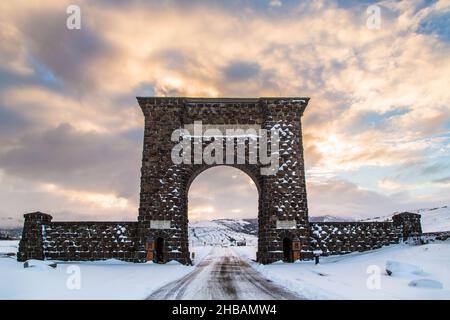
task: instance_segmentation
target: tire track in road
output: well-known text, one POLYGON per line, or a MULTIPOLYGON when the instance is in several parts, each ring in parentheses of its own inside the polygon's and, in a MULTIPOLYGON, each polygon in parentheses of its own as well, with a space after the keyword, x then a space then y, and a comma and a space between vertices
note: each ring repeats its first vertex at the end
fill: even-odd
POLYGON ((177 300, 190 299, 194 300, 198 299, 237 300, 245 299, 286 300, 286 299, 293 300, 304 299, 302 297, 277 285, 265 278, 255 270, 245 261, 234 253, 230 248, 214 248, 210 254, 200 263, 196 267, 192 272, 180 279, 172 282, 162 287, 151 294, 147 299, 177 300))

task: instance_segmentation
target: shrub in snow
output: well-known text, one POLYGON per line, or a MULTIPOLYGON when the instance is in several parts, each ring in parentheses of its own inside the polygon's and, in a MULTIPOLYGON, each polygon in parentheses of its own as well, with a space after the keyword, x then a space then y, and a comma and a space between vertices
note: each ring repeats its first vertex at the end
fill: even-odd
POLYGON ((410 281, 408 285, 412 287, 426 288, 441 289, 443 288, 443 284, 439 281, 430 279, 418 279, 416 280, 410 281))
POLYGON ((391 260, 387 260, 386 263, 386 273, 391 276, 391 275, 408 274, 420 275, 423 274, 423 269, 418 266, 401 262, 391 260))
POLYGON ((52 268, 56 268, 57 266, 57 264, 53 262, 37 260, 28 260, 23 263, 24 268, 36 267, 43 268, 48 268, 48 267, 52 268))

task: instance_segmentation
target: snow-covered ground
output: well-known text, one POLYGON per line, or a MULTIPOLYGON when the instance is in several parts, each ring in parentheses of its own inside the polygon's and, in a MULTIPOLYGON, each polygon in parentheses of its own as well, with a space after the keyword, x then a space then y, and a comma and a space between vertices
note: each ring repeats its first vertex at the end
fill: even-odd
MULTIPOLYGON (((71 263, 67 262, 58 262, 57 267, 53 268, 47 266, 47 262, 33 261, 34 267, 24 268, 24 264, 16 261, 15 257, 0 256, 0 299, 143 299, 150 295, 153 291, 166 284, 182 277, 194 270, 194 266, 185 266, 175 262, 171 262, 165 265, 151 263, 139 264, 124 262, 116 260, 71 263), (79 272, 80 276, 80 289, 72 289, 76 283, 75 275, 79 272)), ((0 241, 0 253, 16 252, 18 241, 0 241)), ((195 265, 211 251, 210 247, 192 248, 196 253, 195 265)))
POLYGON ((1 240, 0 243, 0 254, 12 253, 16 253, 18 250, 18 245, 19 241, 17 240, 1 240))
MULTIPOLYGON (((450 299, 450 241, 417 246, 411 246, 399 244, 368 252, 321 258, 320 263, 316 265, 312 262, 284 263, 280 262, 269 265, 262 265, 252 262, 252 266, 258 270, 266 277, 277 283, 310 299, 450 299), (394 272, 389 276, 386 272, 386 264, 394 272)), ((250 247, 236 247, 232 249, 240 255, 249 259, 254 259, 256 250, 250 247)))
MULTIPOLYGON (((242 257, 249 260, 250 265, 265 277, 286 288, 310 299, 450 299, 450 240, 420 246, 394 245, 374 251, 322 258, 319 265, 309 262, 285 263, 280 262, 269 265, 261 265, 255 262, 256 246, 229 247, 242 257), (389 265, 392 275, 387 275, 385 265, 389 265), (379 277, 372 273, 380 270, 379 277), (375 286, 379 280, 379 289, 375 286)), ((184 266, 174 262, 163 265, 150 263, 136 264, 114 260, 91 262, 78 262, 74 263, 60 262, 55 269, 47 266, 47 262, 33 262, 36 267, 26 268, 12 257, 0 257, 0 299, 143 299, 162 286, 183 277, 194 270, 195 266, 184 266), (74 266, 80 270, 80 290, 70 290, 66 284, 72 280, 74 266)), ((199 246, 191 249, 195 254, 194 264, 199 264, 213 248, 209 246, 199 246)), ((0 241, 0 252, 7 253, 17 250, 17 242, 9 241, 0 241)))

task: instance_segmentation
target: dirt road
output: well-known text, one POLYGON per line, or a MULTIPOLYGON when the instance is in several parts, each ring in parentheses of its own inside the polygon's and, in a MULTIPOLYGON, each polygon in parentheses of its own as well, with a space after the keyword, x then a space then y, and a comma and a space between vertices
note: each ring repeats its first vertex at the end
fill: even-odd
POLYGON ((167 300, 198 299, 239 300, 243 299, 260 300, 268 300, 301 299, 303 298, 275 284, 264 277, 250 266, 246 261, 241 258, 230 248, 213 248, 212 252, 201 262, 197 265, 194 271, 179 280, 170 283, 162 287, 149 296, 148 299, 163 299, 167 300))

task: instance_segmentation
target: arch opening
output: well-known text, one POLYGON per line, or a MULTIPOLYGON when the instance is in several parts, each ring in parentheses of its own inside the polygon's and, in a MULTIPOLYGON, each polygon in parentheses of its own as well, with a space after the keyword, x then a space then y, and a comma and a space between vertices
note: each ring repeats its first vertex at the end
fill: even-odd
POLYGON ((241 246, 254 247, 247 249, 256 253, 258 241, 258 215, 260 203, 259 183, 256 177, 246 170, 232 166, 220 165, 211 167, 201 168, 192 174, 192 178, 189 182, 187 192, 189 250, 193 259, 206 247, 236 247, 241 246))

